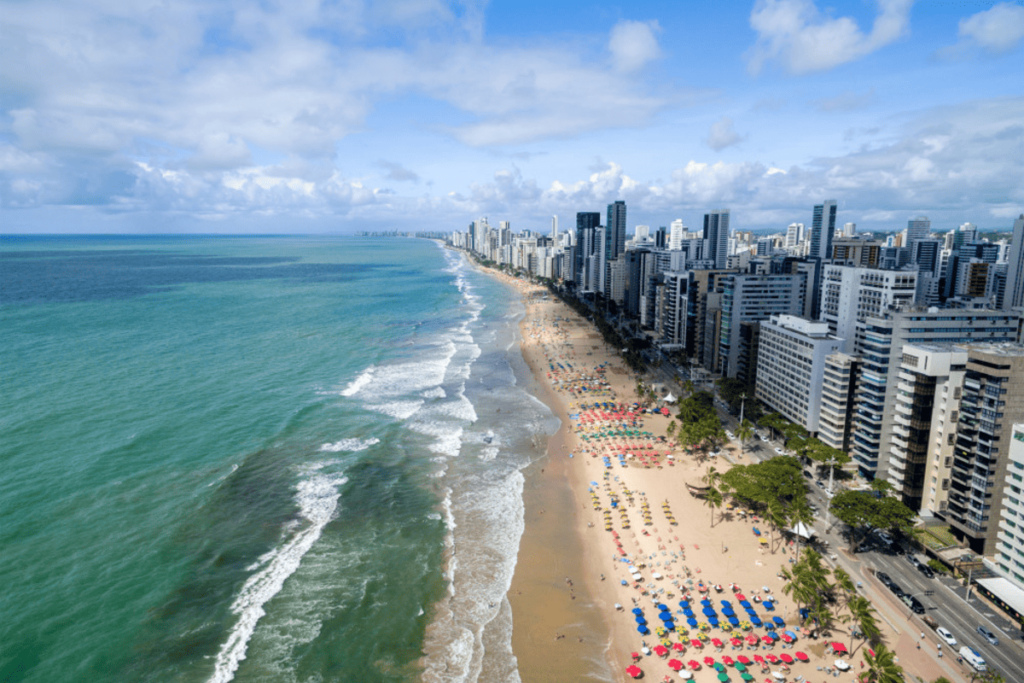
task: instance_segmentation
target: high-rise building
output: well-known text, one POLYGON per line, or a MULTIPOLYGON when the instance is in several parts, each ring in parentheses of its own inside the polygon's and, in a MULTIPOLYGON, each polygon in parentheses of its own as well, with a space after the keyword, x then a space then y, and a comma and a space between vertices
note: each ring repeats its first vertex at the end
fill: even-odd
POLYGON ((626 205, 624 201, 618 200, 607 206, 607 216, 605 238, 605 255, 608 262, 617 258, 619 254, 623 252, 625 248, 626 224, 626 205))
POLYGON ((676 219, 671 222, 668 248, 672 250, 677 250, 681 248, 681 243, 686 237, 687 229, 682 219, 676 219))
POLYGON ((816 205, 813 210, 812 223, 810 238, 810 247, 808 255, 812 257, 816 257, 824 261, 832 258, 832 246, 835 230, 837 209, 835 200, 827 200, 821 205, 816 205))
POLYGON ((889 307, 913 304, 916 295, 918 273, 914 271, 899 271, 834 264, 826 264, 822 278, 821 307, 818 318, 828 323, 832 334, 843 340, 843 353, 854 354, 857 323, 871 316, 879 315, 889 307))
POLYGON ((1015 344, 987 344, 967 347, 968 355, 957 431, 947 512, 953 534, 968 543, 973 551, 983 555, 992 553, 1000 529, 998 523, 1007 471, 1010 461, 1009 452, 1014 424, 1024 422, 1024 348, 1015 344))
POLYGON ((1008 261, 1008 266, 1004 304, 1005 308, 1012 308, 1024 306, 1024 213, 1015 220, 1013 227, 1012 238, 1008 261))
POLYGON ((728 260, 729 218, 729 209, 712 211, 704 216, 704 227, 703 236, 705 243, 705 258, 713 261, 717 269, 725 268, 728 260))
POLYGON ((857 323, 855 352, 860 360, 855 385, 854 409, 851 421, 851 454, 862 475, 868 478, 887 478, 894 409, 898 388, 897 378, 904 344, 966 344, 981 342, 1012 342, 1016 339, 1017 316, 1007 311, 979 310, 950 310, 912 306, 897 310, 888 310, 857 323))
POLYGON ((916 511, 924 508, 926 491, 930 493, 929 502, 934 505, 940 478, 949 486, 948 476, 942 477, 942 444, 936 442, 947 423, 944 416, 949 404, 940 400, 947 385, 955 390, 961 385, 967 352, 950 346, 910 344, 902 346, 893 426, 889 451, 888 481, 907 506, 916 511), (929 488, 929 478, 935 479, 929 488))
POLYGON ((799 317, 803 312, 807 288, 807 275, 803 273, 785 275, 755 274, 737 274, 725 277, 722 281, 721 319, 718 343, 718 360, 717 367, 723 375, 732 378, 736 377, 741 347, 740 339, 742 323, 768 320, 773 314, 786 314, 799 317))
POLYGON ((553 214, 552 219, 552 242, 556 249, 559 245, 558 239, 558 216, 553 214))
POLYGON ((803 223, 791 223, 787 228, 784 246, 787 249, 796 249, 804 239, 804 231, 805 227, 803 223))
POLYGON ((574 264, 574 280, 581 291, 587 288, 588 282, 585 274, 587 259, 595 252, 594 232, 600 224, 600 214, 596 212, 578 212, 576 218, 576 244, 574 264))
POLYGON ((844 224, 843 231, 843 237, 852 237, 856 232, 856 223, 852 222, 848 222, 844 224))
POLYGON ((924 216, 919 216, 908 221, 908 227, 906 233, 906 241, 902 246, 912 246, 914 242, 929 239, 931 224, 929 219, 924 216))
POLYGON ((826 358, 822 384, 821 403, 818 427, 818 439, 828 446, 845 452, 849 450, 850 423, 853 404, 853 391, 857 361, 855 357, 839 352, 835 352, 826 358))
POLYGON ((790 315, 772 315, 769 320, 760 323, 756 377, 756 398, 774 411, 813 434, 818 432, 824 374, 827 357, 839 349, 841 341, 830 335, 828 324, 790 315))
POLYGON ((1003 483, 1003 503, 1000 515, 994 561, 1000 572, 1014 582, 1018 588, 1024 587, 1024 424, 1014 424, 1012 430, 1012 438, 1009 444, 1009 462, 1006 477, 1003 483))

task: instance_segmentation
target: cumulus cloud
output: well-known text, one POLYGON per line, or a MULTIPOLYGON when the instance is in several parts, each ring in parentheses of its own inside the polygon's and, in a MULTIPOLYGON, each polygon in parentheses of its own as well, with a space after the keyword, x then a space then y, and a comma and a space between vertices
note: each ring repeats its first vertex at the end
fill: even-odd
POLYGON ((636 70, 661 56, 661 51, 655 34, 661 31, 657 21, 649 21, 645 22, 624 20, 617 23, 612 30, 609 42, 609 49, 612 55, 614 65, 617 70, 627 72, 636 70))
POLYGON ((975 45, 993 54, 1002 54, 1017 48, 1024 39, 1024 7, 1003 1, 989 9, 975 14, 959 22, 959 35, 963 43, 975 45))
POLYGON ((750 17, 750 25, 758 34, 758 39, 747 55, 748 67, 752 74, 758 74, 769 62, 779 62, 789 71, 796 74, 826 70, 861 58, 891 43, 907 33, 909 26, 909 15, 913 0, 877 0, 878 11, 870 32, 865 33, 851 17, 832 18, 821 14, 812 0, 757 0, 750 17))
POLYGON ((719 151, 733 145, 740 143, 744 138, 737 133, 734 129, 732 119, 724 116, 711 126, 708 136, 705 140, 706 144, 715 151, 719 151))

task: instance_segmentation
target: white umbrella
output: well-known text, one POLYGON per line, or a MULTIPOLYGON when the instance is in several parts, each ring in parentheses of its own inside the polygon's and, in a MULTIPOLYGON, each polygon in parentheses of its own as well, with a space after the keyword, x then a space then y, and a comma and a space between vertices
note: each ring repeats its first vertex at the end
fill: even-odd
POLYGON ((784 681, 786 677, 783 673, 777 672, 773 672, 772 675, 775 679, 782 681, 784 681))
POLYGON ((840 670, 845 671, 849 669, 850 665, 842 659, 839 659, 834 662, 835 667, 840 670))
POLYGON ((679 672, 679 675, 682 680, 688 680, 692 678, 692 673, 688 671, 684 670, 679 672))

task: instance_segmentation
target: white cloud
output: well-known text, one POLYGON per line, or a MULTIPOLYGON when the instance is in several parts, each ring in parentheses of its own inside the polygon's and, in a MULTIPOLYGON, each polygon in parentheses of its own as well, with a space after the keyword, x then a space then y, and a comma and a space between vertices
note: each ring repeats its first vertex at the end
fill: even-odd
POLYGON ((609 41, 609 49, 612 55, 614 67, 619 71, 627 72, 636 70, 653 60, 661 57, 661 51, 655 34, 661 31, 657 21, 649 21, 645 22, 622 20, 613 27, 609 41))
POLYGON ((710 127, 708 136, 704 142, 713 150, 718 151, 739 143, 743 141, 744 137, 739 135, 734 129, 732 119, 728 117, 722 117, 710 127))
POLYGON ((846 112, 865 107, 871 104, 875 101, 875 90, 872 88, 863 93, 857 93, 853 91, 845 91, 833 97, 819 99, 814 102, 815 107, 820 111, 825 112, 846 112))
POLYGON ((898 39, 909 30, 909 13, 914 0, 878 0, 879 10, 869 34, 864 32, 851 17, 832 18, 821 15, 812 0, 758 0, 750 16, 751 27, 758 33, 758 39, 747 55, 749 70, 756 75, 770 62, 778 61, 789 71, 796 74, 826 70, 863 57, 898 39))
POLYGON ((962 40, 976 45, 992 53, 999 54, 1008 52, 1016 48, 1024 38, 1024 7, 1003 1, 989 9, 975 14, 959 22, 959 34, 962 40))

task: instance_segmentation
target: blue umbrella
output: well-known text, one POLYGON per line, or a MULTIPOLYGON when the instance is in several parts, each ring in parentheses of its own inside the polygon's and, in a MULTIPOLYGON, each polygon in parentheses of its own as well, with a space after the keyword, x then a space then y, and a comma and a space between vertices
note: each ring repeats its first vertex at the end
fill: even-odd
POLYGON ((696 619, 692 617, 691 617, 687 619, 687 624, 691 627, 695 627, 699 624, 698 623, 696 619))
POLYGON ((794 632, 790 630, 785 630, 784 633, 794 639, 798 638, 797 637, 797 636, 794 632))
POLYGON ((729 601, 723 600, 722 600, 720 604, 724 607, 731 607, 731 603, 729 601))
POLYGON ((745 610, 748 615, 753 616, 751 617, 756 616, 756 612, 753 608, 748 608, 745 610))
POLYGON ((751 615, 750 620, 753 626, 758 627, 762 626, 762 623, 760 619, 755 615, 751 615))
POLYGON ((640 634, 645 635, 649 634, 650 633, 647 627, 643 625, 637 625, 637 630, 640 634))
POLYGON ((637 616, 635 617, 635 621, 637 624, 644 625, 647 623, 646 619, 642 616, 637 616))
POLYGON ((664 611, 666 612, 662 612, 659 614, 659 618, 663 621, 669 621, 673 620, 673 616, 670 612, 664 611))
POLYGON ((712 603, 708 598, 707 600, 706 598, 701 601, 701 605, 707 607, 712 605, 712 603))
POLYGON ((728 618, 728 622, 733 626, 735 627, 739 625, 739 620, 735 617, 733 616, 728 618))
POLYGON ((684 616, 689 617, 693 617, 694 613, 689 609, 685 609, 683 612, 684 616))
POLYGON ((675 629, 675 625, 673 621, 667 621, 664 623, 664 627, 669 630, 673 630, 675 629))
POLYGON ((709 607, 705 607, 702 611, 702 613, 706 616, 710 617, 712 616, 716 616, 716 612, 711 608, 709 607))
POLYGON ((634 608, 631 612, 635 615, 642 615, 643 613, 642 609, 638 608, 634 608))
POLYGON ((660 611, 666 611, 669 609, 666 605, 659 603, 654 606, 660 611))
POLYGON ((709 624, 713 627, 718 627, 719 623, 717 617, 709 617, 709 624))
POLYGON ((739 602, 740 606, 745 607, 743 608, 747 609, 751 608, 751 605, 749 601, 744 600, 739 602))
POLYGON ((722 611, 723 616, 728 617, 732 617, 735 615, 734 611, 730 608, 724 608, 722 611))
POLYGON ((769 622, 765 622, 764 624, 764 628, 768 630, 772 630, 776 629, 774 624, 769 622))
POLYGON ((681 600, 678 605, 682 608, 689 608, 689 602, 686 600, 681 600))
POLYGON ((772 618, 774 623, 778 626, 782 627, 786 626, 784 621, 781 617, 776 616, 772 618))

